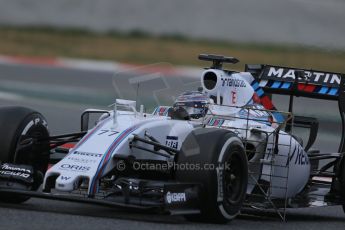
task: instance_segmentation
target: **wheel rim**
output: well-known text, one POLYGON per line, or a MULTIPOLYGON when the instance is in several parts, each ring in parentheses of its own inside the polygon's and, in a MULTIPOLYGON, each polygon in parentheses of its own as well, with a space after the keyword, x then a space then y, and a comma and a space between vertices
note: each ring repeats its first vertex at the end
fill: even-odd
POLYGON ((227 166, 224 170, 224 199, 227 204, 231 205, 238 204, 241 200, 243 192, 243 175, 244 177, 243 168, 243 164, 241 158, 235 153, 234 152, 226 162, 227 166))
POLYGON ((28 132, 24 135, 19 136, 16 147, 15 148, 15 153, 13 161, 13 163, 20 164, 32 165, 35 169, 40 171, 44 173, 46 169, 46 166, 44 160, 40 157, 37 158, 37 156, 33 157, 34 153, 32 148, 31 148, 28 153, 27 150, 19 150, 21 144, 28 140, 32 138, 39 138, 43 137, 47 134, 45 128, 40 126, 41 125, 36 125, 34 126, 28 130, 28 132))

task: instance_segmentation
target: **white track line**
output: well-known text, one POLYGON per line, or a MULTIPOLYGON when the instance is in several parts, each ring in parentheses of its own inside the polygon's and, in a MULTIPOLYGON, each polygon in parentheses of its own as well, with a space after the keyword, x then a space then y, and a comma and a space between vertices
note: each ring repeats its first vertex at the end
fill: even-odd
POLYGON ((120 63, 111 61, 103 61, 83 59, 63 58, 64 57, 54 58, 47 58, 25 57, 8 56, 4 55, 0 55, 0 64, 13 65, 18 65, 16 66, 25 65, 38 67, 55 68, 64 68, 80 70, 102 72, 108 72, 117 73, 122 72, 135 71, 136 69, 141 70, 150 69, 150 66, 153 67, 151 71, 156 72, 168 73, 173 75, 186 77, 193 78, 199 78, 199 77, 203 70, 201 68, 182 66, 174 66, 167 63, 162 65, 162 67, 158 66, 163 63, 156 63, 148 65, 133 65, 124 63, 120 63))

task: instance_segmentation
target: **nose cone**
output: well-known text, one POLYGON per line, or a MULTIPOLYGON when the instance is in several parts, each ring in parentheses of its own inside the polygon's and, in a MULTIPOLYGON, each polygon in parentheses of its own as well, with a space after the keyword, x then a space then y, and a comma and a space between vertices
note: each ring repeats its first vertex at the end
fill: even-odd
POLYGON ((76 189, 77 189, 80 179, 80 177, 75 175, 65 175, 61 174, 56 180, 55 188, 60 191, 66 192, 70 192, 76 189))

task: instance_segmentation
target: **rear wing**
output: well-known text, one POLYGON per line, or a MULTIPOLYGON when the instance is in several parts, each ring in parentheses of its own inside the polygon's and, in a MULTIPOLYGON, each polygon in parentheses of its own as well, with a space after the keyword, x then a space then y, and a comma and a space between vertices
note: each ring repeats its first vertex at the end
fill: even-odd
POLYGON ((340 95, 341 89, 344 89, 345 74, 320 71, 285 67, 268 65, 246 65, 246 72, 250 72, 259 83, 259 85, 267 94, 284 94, 296 96, 310 97, 311 98, 333 100, 338 100, 340 95))
POLYGON ((342 122, 342 133, 341 142, 338 151, 341 153, 345 152, 345 74, 295 68, 269 65, 245 65, 245 71, 251 73, 255 79, 258 85, 257 87, 262 89, 266 94, 275 94, 290 95, 289 112, 292 112, 293 102, 294 96, 300 97, 299 96, 317 99, 334 100, 338 101, 339 110, 342 122))

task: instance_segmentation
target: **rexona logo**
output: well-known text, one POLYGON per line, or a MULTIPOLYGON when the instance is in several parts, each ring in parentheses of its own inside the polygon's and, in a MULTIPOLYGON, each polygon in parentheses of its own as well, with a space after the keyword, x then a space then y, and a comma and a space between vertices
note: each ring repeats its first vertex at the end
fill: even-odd
POLYGON ((84 152, 74 151, 73 153, 74 155, 85 156, 98 158, 103 156, 102 154, 92 153, 84 152))
MULTIPOLYGON (((335 86, 333 87, 339 87, 341 79, 341 74, 323 72, 319 71, 311 71, 305 70, 304 69, 305 79, 300 79, 299 81, 312 83, 313 84, 335 86)), ((264 71, 262 78, 265 79, 280 80, 293 82, 296 78, 295 71, 298 69, 286 68, 268 66, 264 71)))
POLYGON ((167 192, 166 196, 166 200, 168 204, 170 204, 176 202, 185 202, 186 200, 186 194, 184 193, 175 193, 167 192))
POLYGON ((61 169, 75 171, 83 171, 81 172, 89 171, 90 169, 90 167, 86 166, 77 165, 69 164, 62 164, 60 167, 61 169))

